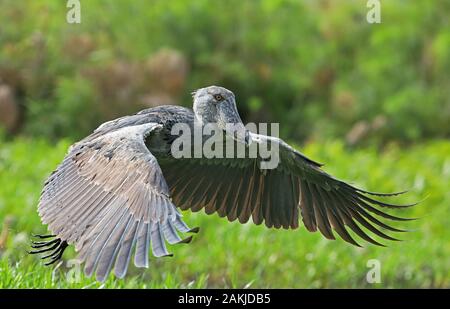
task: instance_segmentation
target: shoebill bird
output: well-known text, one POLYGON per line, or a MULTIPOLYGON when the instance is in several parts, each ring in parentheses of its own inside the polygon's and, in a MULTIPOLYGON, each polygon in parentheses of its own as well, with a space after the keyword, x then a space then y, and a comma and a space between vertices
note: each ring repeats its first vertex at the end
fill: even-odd
POLYGON ((210 85, 193 93, 193 110, 178 106, 164 106, 152 108, 102 124, 90 135, 71 146, 62 162, 46 181, 39 202, 38 211, 43 223, 47 225, 52 235, 34 235, 42 240, 33 242, 34 253, 44 253, 49 265, 58 260, 68 245, 74 245, 80 261, 85 262, 84 271, 89 277, 95 272, 97 280, 104 281, 112 270, 118 278, 124 277, 132 256, 136 267, 148 267, 150 250, 155 257, 169 256, 165 244, 188 243, 192 236, 184 238, 179 234, 198 232, 198 228, 191 229, 183 221, 179 209, 197 212, 203 209, 206 214, 217 214, 231 221, 263 223, 269 228, 297 229, 301 220, 308 232, 320 231, 327 239, 335 239, 335 233, 351 244, 359 246, 354 237, 358 236, 369 243, 381 245, 372 235, 389 240, 396 240, 384 231, 404 232, 387 224, 386 220, 402 221, 412 220, 391 215, 380 208, 405 208, 413 205, 395 205, 381 201, 374 196, 393 196, 401 193, 384 194, 365 191, 333 177, 322 170, 320 164, 306 157, 279 138, 256 134, 245 129, 237 110, 234 93, 224 88, 210 85), (170 131, 175 124, 182 123, 193 126, 194 122, 213 123, 235 142, 247 146, 269 141, 279 146, 279 165, 274 169, 260 169, 261 158, 175 158, 170 150, 175 138, 170 131), (240 134, 232 134, 226 128, 228 122, 241 128, 240 134))

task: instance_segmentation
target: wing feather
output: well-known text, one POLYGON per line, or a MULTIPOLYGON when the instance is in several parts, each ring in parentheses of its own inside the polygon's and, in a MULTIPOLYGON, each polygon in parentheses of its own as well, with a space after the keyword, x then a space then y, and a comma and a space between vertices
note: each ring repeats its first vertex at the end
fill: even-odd
POLYGON ((207 214, 217 213, 221 217, 226 217, 230 221, 238 220, 242 223, 247 222, 251 216, 255 224, 265 223, 267 227, 282 228, 298 228, 300 217, 307 230, 311 232, 320 231, 327 239, 335 239, 334 231, 344 240, 359 247, 348 229, 363 239, 373 244, 383 245, 368 235, 371 233, 387 240, 397 240, 380 230, 385 229, 395 232, 405 231, 386 224, 377 218, 399 221, 406 221, 412 219, 396 217, 378 208, 406 208, 416 204, 397 205, 380 201, 366 195, 389 197, 404 193, 378 193, 362 190, 337 179, 323 171, 320 164, 309 159, 280 139, 250 133, 252 140, 259 144, 267 141, 278 144, 280 164, 275 168, 270 170, 261 169, 262 158, 249 158, 223 159, 189 158, 175 159, 165 154, 159 161, 176 204, 182 209, 197 211, 203 208, 207 214))

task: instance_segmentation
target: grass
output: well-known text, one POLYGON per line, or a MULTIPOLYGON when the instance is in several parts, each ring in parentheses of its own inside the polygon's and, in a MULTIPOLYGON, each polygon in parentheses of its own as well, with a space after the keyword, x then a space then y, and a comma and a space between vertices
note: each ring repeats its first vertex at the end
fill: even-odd
POLYGON ((392 145, 380 152, 375 149, 348 150, 340 142, 330 142, 325 145, 310 144, 302 148, 304 153, 319 161, 328 163, 325 170, 340 178, 351 181, 366 189, 386 192, 410 189, 409 194, 396 198, 398 202, 410 202, 425 199, 419 206, 402 211, 401 215, 421 218, 416 221, 400 224, 415 231, 400 235, 404 242, 388 243, 387 249, 365 244, 364 248, 356 248, 340 240, 332 241, 326 240, 317 233, 308 233, 303 227, 295 231, 273 230, 251 224, 230 223, 214 215, 208 216, 203 213, 185 213, 185 220, 189 225, 202 227, 200 232, 189 245, 168 246, 175 257, 169 258, 151 258, 149 269, 138 269, 132 266, 125 280, 117 280, 111 275, 104 284, 97 283, 93 278, 77 277, 76 267, 67 267, 75 254, 72 248, 65 253, 63 261, 54 267, 45 267, 37 257, 26 255, 31 233, 46 233, 46 228, 40 222, 36 209, 42 182, 64 155, 70 142, 64 141, 54 144, 45 141, 20 138, 10 142, 0 141, 0 235, 0 288, 176 288, 180 287, 203 288, 253 288, 355 288, 359 287, 380 288, 450 288, 450 232, 448 228, 450 207, 450 143, 446 141, 432 141, 405 149, 392 145), (381 262, 381 283, 371 284, 366 282, 367 261, 375 258, 381 262))

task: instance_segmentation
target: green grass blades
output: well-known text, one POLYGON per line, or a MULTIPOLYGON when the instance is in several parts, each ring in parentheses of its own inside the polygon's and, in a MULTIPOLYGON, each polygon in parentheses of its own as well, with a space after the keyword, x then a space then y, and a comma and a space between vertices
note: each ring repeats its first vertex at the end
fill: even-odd
POLYGON ((450 145, 449 141, 432 141, 405 149, 392 145, 380 152, 374 148, 348 150, 339 142, 330 142, 324 145, 310 144, 301 148, 304 153, 318 161, 326 163, 325 170, 339 178, 349 181, 367 190, 389 192, 410 189, 408 194, 393 198, 398 203, 408 203, 423 200, 419 205, 410 209, 399 210, 394 214, 421 218, 411 222, 401 222, 395 226, 414 231, 396 235, 405 241, 386 243, 388 248, 380 248, 364 243, 364 248, 356 248, 341 240, 331 241, 325 239, 318 234, 309 233, 302 227, 296 231, 272 230, 250 224, 229 223, 215 215, 208 216, 201 212, 193 214, 185 212, 185 221, 191 226, 201 226, 201 232, 195 236, 191 244, 168 246, 175 257, 167 258, 150 258, 150 269, 138 269, 133 266, 124 280, 117 280, 111 275, 105 283, 101 284, 83 275, 78 264, 72 260, 76 255, 72 247, 66 252, 62 261, 50 267, 45 267, 38 257, 27 255, 31 233, 46 234, 46 227, 41 224, 36 211, 39 194, 45 179, 63 157, 70 143, 64 140, 54 144, 45 141, 20 138, 13 142, 0 142, 0 288, 218 288, 355 288, 359 287, 378 288, 450 288, 450 265, 447 260, 450 255, 450 232, 448 228, 450 207, 450 145), (369 284, 366 279, 369 260, 379 260, 381 283, 369 284))

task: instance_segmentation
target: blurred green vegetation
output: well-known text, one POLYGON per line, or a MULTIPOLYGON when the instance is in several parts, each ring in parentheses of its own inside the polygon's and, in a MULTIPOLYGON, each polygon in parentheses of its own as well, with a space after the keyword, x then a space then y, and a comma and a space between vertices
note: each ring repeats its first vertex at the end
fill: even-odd
POLYGON ((166 102, 160 98, 169 95, 169 102, 191 106, 190 93, 193 89, 212 84, 222 85, 236 92, 241 113, 246 121, 263 121, 280 122, 283 136, 297 140, 346 137, 350 144, 384 143, 389 140, 408 142, 450 136, 450 52, 449 1, 382 1, 382 24, 368 24, 366 1, 328 0, 315 1, 279 0, 244 1, 235 0, 219 1, 199 0, 81 1, 81 24, 68 24, 65 19, 67 10, 64 1, 2 0, 0 4, 0 81, 9 86, 24 114, 21 129, 23 133, 38 136, 80 138, 105 120, 135 111, 145 106, 166 102), (162 78, 158 68, 168 64, 171 56, 164 57, 164 50, 176 51, 183 61, 162 78))
MULTIPOLYGON (((324 239, 320 234, 307 232, 303 227, 297 230, 272 230, 252 224, 230 223, 216 215, 208 216, 202 212, 196 213, 185 212, 185 221, 192 226, 200 226, 201 230, 189 245, 179 245, 169 246, 174 258, 151 258, 149 270, 132 268, 126 280, 117 280, 111 275, 103 286, 132 288, 139 287, 193 287, 227 287, 314 288, 381 287, 450 288, 450 265, 448 261, 450 254, 450 231, 448 227, 450 207, 450 144, 445 141, 435 141, 413 147, 406 153, 396 146, 390 146, 381 155, 376 148, 348 151, 341 141, 324 144, 311 143, 303 150, 306 154, 323 162, 332 162, 324 169, 342 179, 354 181, 366 189, 390 192, 402 189, 411 189, 407 195, 395 198, 400 204, 425 199, 418 206, 400 211, 402 216, 419 217, 417 221, 405 222, 396 225, 413 231, 396 235, 405 241, 387 243, 388 249, 366 244, 361 248, 354 247, 341 240, 332 241, 324 239), (378 259, 381 264, 381 284, 370 284, 366 282, 367 262, 371 259, 378 259)), ((73 268, 67 268, 67 261, 75 256, 72 247, 64 256, 63 264, 58 267, 44 267, 39 257, 27 255, 30 233, 46 233, 46 228, 41 223, 36 211, 36 206, 43 181, 63 157, 70 143, 64 140, 54 144, 41 139, 19 139, 14 142, 3 142, 0 152, 0 204, 1 231, 0 244, 0 288, 49 287, 102 287, 93 279, 82 276, 79 282, 72 283, 65 278, 73 268)))

